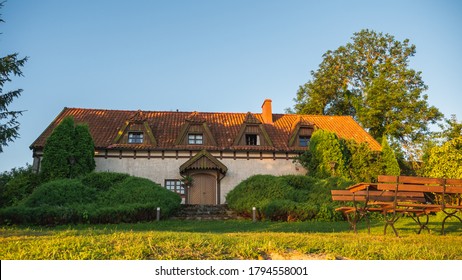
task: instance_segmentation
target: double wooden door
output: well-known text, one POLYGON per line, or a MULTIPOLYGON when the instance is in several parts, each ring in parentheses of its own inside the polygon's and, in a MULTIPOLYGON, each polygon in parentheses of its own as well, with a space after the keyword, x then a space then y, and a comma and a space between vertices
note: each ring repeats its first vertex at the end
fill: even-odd
POLYGON ((193 179, 193 183, 189 190, 189 204, 209 205, 213 205, 217 204, 217 181, 216 176, 209 174, 201 173, 190 175, 193 179))

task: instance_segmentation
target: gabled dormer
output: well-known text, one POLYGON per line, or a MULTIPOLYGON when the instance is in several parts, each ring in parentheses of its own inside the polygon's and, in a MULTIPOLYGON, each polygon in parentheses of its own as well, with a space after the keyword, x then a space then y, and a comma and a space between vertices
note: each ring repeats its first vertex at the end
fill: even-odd
POLYGON ((256 118, 252 113, 248 112, 233 144, 235 146, 273 146, 273 143, 261 121, 256 118))
POLYGON ((198 112, 192 112, 186 119, 175 142, 175 145, 185 145, 206 146, 217 146, 217 143, 211 132, 205 119, 206 118, 201 117, 198 112))
POLYGON ((113 144, 133 144, 153 146, 157 146, 157 142, 147 121, 145 114, 140 110, 139 110, 126 120, 124 124, 120 129, 115 139, 114 138, 113 144))
POLYGON ((298 116, 297 120, 293 123, 289 140, 288 146, 290 147, 294 147, 305 148, 309 146, 309 142, 312 134, 314 132, 315 128, 314 124, 306 120, 301 116, 298 116))

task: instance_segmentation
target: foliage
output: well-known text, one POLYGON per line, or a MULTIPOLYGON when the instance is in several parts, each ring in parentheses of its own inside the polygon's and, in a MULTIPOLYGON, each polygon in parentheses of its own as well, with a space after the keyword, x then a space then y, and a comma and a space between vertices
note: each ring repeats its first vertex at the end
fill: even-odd
POLYGON ((382 137, 382 142, 381 144, 382 148, 380 160, 380 164, 381 174, 388 175, 392 175, 399 176, 400 174, 400 168, 395 154, 393 149, 389 145, 386 137, 382 137))
MULTIPOLYGON (((8 107, 13 101, 13 100, 21 95, 23 89, 12 90, 4 93, 3 90, 5 83, 13 81, 11 76, 24 76, 21 69, 27 61, 28 57, 20 58, 18 53, 13 53, 0 58, 0 153, 3 152, 3 147, 8 145, 8 143, 19 137, 19 123, 16 119, 25 111, 19 111, 9 110, 8 107)), ((0 2, 0 9, 3 5, 3 2, 0 2)), ((3 21, 0 17, 0 22, 4 22, 3 21)))
POLYGON ((429 133, 429 125, 437 122, 443 116, 437 108, 428 105, 427 101, 428 97, 423 93, 427 88, 422 79, 420 72, 414 70, 409 67, 409 59, 416 53, 416 47, 410 44, 408 39, 401 41, 396 40, 393 35, 378 33, 371 30, 361 30, 352 37, 352 41, 334 51, 329 50, 323 56, 323 60, 317 71, 311 71, 312 79, 298 89, 296 100, 295 112, 305 114, 342 115, 352 115, 376 140, 387 134, 392 142, 397 142, 406 152, 407 157, 415 157, 415 150, 420 147, 415 143, 421 143, 429 133))
POLYGON ((253 207, 257 207, 257 218, 266 220, 281 221, 329 220, 331 221, 341 219, 340 215, 334 211, 335 205, 331 200, 330 189, 344 188, 352 183, 340 178, 332 178, 321 180, 306 176, 302 176, 288 175, 284 176, 260 175, 255 175, 242 182, 227 194, 226 201, 231 209, 244 216, 251 216, 253 207))
POLYGON ((462 179, 462 136, 449 141, 440 146, 435 146, 429 149, 427 153, 424 157, 423 175, 428 177, 445 178, 449 178, 462 179))
POLYGON ((180 205, 181 199, 178 195, 149 180, 118 173, 91 173, 85 176, 74 179, 61 179, 50 181, 39 186, 26 198, 15 206, 0 209, 0 224, 24 224, 53 225, 73 223, 107 223, 136 222, 156 219, 157 206, 161 208, 162 217, 165 218, 172 214, 180 205))
POLYGON ((53 206, 70 206, 80 204, 87 204, 93 202, 96 195, 96 189, 83 185, 79 179, 59 179, 45 183, 36 188, 33 193, 20 204, 26 207, 53 206))
POLYGON ((437 133, 436 132, 436 137, 442 139, 445 143, 445 141, 449 141, 459 137, 462 135, 462 122, 459 122, 455 114, 453 114, 450 119, 445 119, 444 121, 445 123, 439 125, 442 130, 441 132, 437 133))
POLYGON ((349 170, 346 177, 356 182, 373 182, 376 178, 378 174, 381 174, 378 167, 379 152, 371 151, 367 143, 358 143, 353 140, 346 140, 342 141, 345 159, 346 165, 345 169, 349 170))
POLYGON ((71 170, 71 176, 72 178, 83 174, 87 174, 91 172, 95 169, 96 165, 94 159, 94 143, 91 134, 90 134, 88 125, 84 124, 79 124, 75 126, 74 134, 75 132, 74 141, 73 157, 75 162, 71 170))
POLYGON ((101 191, 105 191, 109 190, 112 186, 116 185, 122 182, 130 176, 127 174, 122 173, 106 172, 93 172, 88 174, 81 178, 82 183, 87 186, 101 191))
POLYGON ((309 144, 309 148, 305 154, 300 162, 308 171, 308 175, 320 178, 326 178, 334 175, 341 176, 346 173, 343 151, 341 142, 335 133, 323 130, 316 130, 312 135, 309 144))
POLYGON ((40 183, 40 179, 38 175, 33 171, 31 166, 29 164, 28 166, 19 168, 14 168, 10 171, 6 171, 0 174, 0 203, 1 207, 5 207, 14 205, 32 193, 32 192, 40 183))
POLYGON ((318 130, 313 133, 309 147, 297 160, 308 170, 308 175, 317 178, 326 178, 330 176, 340 176, 356 182, 374 182, 379 174, 389 175, 399 175, 400 171, 397 159, 393 151, 388 144, 386 137, 383 137, 382 144, 383 146, 381 152, 373 151, 369 148, 368 143, 358 143, 353 140, 338 139, 334 133, 322 130, 318 130))
POLYGON ((47 140, 45 145, 41 168, 41 173, 46 180, 50 180, 62 178, 72 178, 89 173, 95 169, 94 152, 94 144, 87 125, 79 124, 75 126, 73 117, 66 117, 61 122, 54 130, 47 140))

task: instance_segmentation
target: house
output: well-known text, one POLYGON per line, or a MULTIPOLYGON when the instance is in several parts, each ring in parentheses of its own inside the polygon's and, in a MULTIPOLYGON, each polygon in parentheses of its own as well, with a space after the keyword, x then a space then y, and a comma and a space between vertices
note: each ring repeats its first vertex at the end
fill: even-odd
POLYGON ((306 174, 306 170, 293 160, 307 148, 312 132, 318 128, 335 132, 339 137, 368 143, 373 150, 380 150, 380 144, 349 116, 327 116, 280 114, 273 114, 271 100, 267 99, 263 104, 261 113, 178 112, 172 111, 135 111, 65 108, 30 147, 33 151, 34 167, 39 170, 44 147, 47 138, 64 117, 73 116, 76 123, 87 123, 95 145, 95 159, 97 171, 121 172, 150 179, 181 195, 185 204, 224 204, 227 193, 243 180, 255 174, 283 175, 288 174, 306 174), (193 179, 190 186, 182 184, 184 177, 193 179))

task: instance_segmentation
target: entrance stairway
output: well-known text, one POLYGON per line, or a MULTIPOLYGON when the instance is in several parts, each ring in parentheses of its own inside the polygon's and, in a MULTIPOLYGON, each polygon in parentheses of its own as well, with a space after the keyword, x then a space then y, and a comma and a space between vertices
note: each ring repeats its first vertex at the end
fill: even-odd
POLYGON ((181 220, 220 220, 237 219, 238 217, 234 212, 228 209, 227 205, 181 205, 181 206, 177 213, 170 217, 170 219, 181 220))

